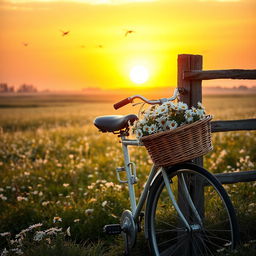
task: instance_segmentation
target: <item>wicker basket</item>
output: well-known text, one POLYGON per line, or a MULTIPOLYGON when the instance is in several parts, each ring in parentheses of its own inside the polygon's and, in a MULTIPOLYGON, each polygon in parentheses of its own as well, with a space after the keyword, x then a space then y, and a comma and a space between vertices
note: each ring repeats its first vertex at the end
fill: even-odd
POLYGON ((211 135, 211 130, 210 121, 212 118, 212 116, 208 116, 204 119, 195 122, 190 124, 184 125, 175 129, 157 133, 147 136, 140 138, 149 153, 153 161, 156 166, 169 166, 178 163, 190 160, 203 155, 207 153, 212 150, 211 135))

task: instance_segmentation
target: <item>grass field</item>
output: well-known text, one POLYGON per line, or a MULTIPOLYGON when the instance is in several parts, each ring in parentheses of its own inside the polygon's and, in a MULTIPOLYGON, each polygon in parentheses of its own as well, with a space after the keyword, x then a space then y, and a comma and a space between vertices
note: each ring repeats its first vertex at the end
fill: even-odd
MULTIPOLYGON (((106 223, 119 223, 119 217, 123 210, 129 207, 127 197, 127 188, 116 181, 115 168, 122 165, 121 147, 116 136, 112 134, 100 134, 92 124, 94 118, 99 115, 137 113, 138 107, 132 109, 131 105, 115 112, 112 106, 112 101, 99 103, 81 96, 38 95, 34 96, 0 97, 0 232, 0 251, 4 255, 16 255, 22 252, 26 255, 122 255, 122 240, 108 237, 102 233, 102 228, 106 223), (10 252, 4 254, 4 248, 10 252)), ((256 132, 233 132, 214 134, 213 138, 214 150, 205 157, 205 165, 212 173, 255 170, 256 160, 256 132)), ((239 221, 243 246, 235 255, 255 255, 256 223, 256 182, 251 182, 225 186, 235 206, 239 221)), ((256 97, 248 95, 238 96, 204 96, 204 105, 208 113, 213 114, 215 120, 221 120, 251 118, 256 118, 256 97)), ((148 174, 151 161, 143 148, 131 150, 132 159, 136 161, 139 181, 136 190, 136 194, 140 192, 148 174)), ((142 235, 140 235, 133 255, 146 255, 147 247, 142 235)))

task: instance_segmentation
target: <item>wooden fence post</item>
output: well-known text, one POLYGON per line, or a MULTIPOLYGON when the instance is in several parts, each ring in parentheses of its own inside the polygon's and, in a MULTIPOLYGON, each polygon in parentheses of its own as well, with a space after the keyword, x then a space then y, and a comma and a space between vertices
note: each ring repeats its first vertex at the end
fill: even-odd
MULTIPOLYGON (((202 70, 202 55, 193 55, 183 54, 178 56, 178 87, 180 92, 180 100, 185 103, 190 107, 194 106, 197 107, 197 103, 202 101, 202 80, 194 80, 184 79, 184 72, 194 70, 202 70)), ((196 202, 196 206, 202 216, 204 211, 204 206, 203 186, 193 186, 193 184, 188 187, 188 188, 192 196, 193 201, 196 202)), ((179 184, 178 203, 180 208, 187 219, 191 219, 191 214, 189 204, 183 203, 187 201, 186 200, 182 189, 179 184)), ((194 158, 194 162, 198 165, 203 166, 203 156, 195 159, 194 158)), ((187 249, 184 256, 191 255, 190 244, 186 244, 187 249)))

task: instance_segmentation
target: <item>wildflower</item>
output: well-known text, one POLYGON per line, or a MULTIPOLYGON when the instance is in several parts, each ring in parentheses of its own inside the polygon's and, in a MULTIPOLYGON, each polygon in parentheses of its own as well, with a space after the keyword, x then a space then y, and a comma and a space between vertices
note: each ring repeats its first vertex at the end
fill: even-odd
POLYGON ((197 105, 199 109, 203 109, 204 111, 204 108, 201 102, 198 102, 197 105))
POLYGON ((95 198, 91 198, 89 201, 89 203, 93 203, 97 201, 95 198))
POLYGON ((143 135, 142 131, 140 130, 142 129, 137 129, 135 132, 137 138, 140 139, 143 135))
POLYGON ((115 184, 112 182, 109 182, 105 183, 105 185, 107 188, 112 187, 114 187, 115 184))
POLYGON ((56 232, 61 232, 62 230, 62 228, 58 228, 60 229, 56 228, 52 227, 54 228, 50 228, 44 231, 47 235, 55 235, 58 233, 56 232))
POLYGON ((94 211, 94 209, 86 209, 85 212, 86 215, 91 215, 94 211))
POLYGON ((156 120, 160 126, 160 127, 164 128, 166 125, 167 120, 166 119, 165 117, 161 117, 157 119, 156 120))
POLYGON ((143 128, 143 131, 149 133, 149 131, 150 127, 147 125, 146 124, 143 128))
POLYGON ((68 187, 70 185, 68 183, 64 183, 63 185, 64 187, 68 187))
POLYGON ((192 122, 193 120, 193 114, 191 110, 186 110, 185 113, 185 115, 184 115, 187 122, 192 122))
POLYGON ((44 224, 40 223, 35 224, 28 227, 30 228, 27 229, 31 230, 42 226, 44 224))
POLYGON ((157 129, 156 125, 152 124, 149 128, 149 134, 151 134, 155 133, 157 129))
POLYGON ((178 105, 178 109, 181 110, 187 110, 188 108, 187 104, 182 102, 179 102, 178 105))
POLYGON ((171 130, 177 128, 178 124, 176 121, 172 120, 168 122, 168 128, 171 130))
POLYGON ((79 222, 80 222, 80 219, 74 219, 74 223, 79 222))
POLYGON ((20 248, 16 248, 9 250, 11 251, 18 255, 23 255, 24 254, 20 248))
POLYGON ((66 231, 67 235, 70 236, 71 236, 70 230, 70 226, 69 226, 66 231))
POLYGON ((0 199, 3 199, 1 200, 6 201, 7 199, 7 197, 2 194, 0 194, 0 199))
POLYGON ((168 112, 168 106, 163 104, 164 105, 160 105, 156 110, 156 114, 158 115, 163 114, 167 112, 168 112))
POLYGON ((8 251, 5 247, 1 254, 1 256, 5 256, 8 255, 8 251))
POLYGON ((58 216, 57 216, 53 218, 53 223, 60 222, 62 222, 62 218, 58 216))
POLYGON ((43 201, 45 202, 42 202, 42 206, 46 206, 51 202, 47 201, 43 201))
POLYGON ((192 111, 193 116, 194 115, 198 114, 197 109, 194 107, 192 107, 191 109, 192 111))
POLYGON ((4 233, 0 233, 0 236, 5 237, 6 236, 10 236, 12 234, 9 232, 2 232, 4 233))
POLYGON ((17 199, 18 203, 20 201, 28 201, 28 198, 20 196, 18 196, 17 199))
POLYGON ((107 201, 105 201, 102 203, 102 207, 105 207, 107 205, 107 201))

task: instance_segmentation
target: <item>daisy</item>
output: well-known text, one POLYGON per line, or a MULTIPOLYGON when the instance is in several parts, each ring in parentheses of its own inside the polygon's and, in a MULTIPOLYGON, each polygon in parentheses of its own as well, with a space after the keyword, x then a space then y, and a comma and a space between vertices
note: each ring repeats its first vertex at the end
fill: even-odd
POLYGON ((147 125, 146 124, 143 128, 143 131, 149 133, 149 128, 151 128, 147 125))
POLYGON ((187 104, 182 102, 179 102, 178 105, 179 110, 187 110, 188 108, 187 104))
POLYGON ((169 120, 168 127, 170 130, 177 128, 178 124, 176 121, 172 120, 170 122, 169 120))
POLYGON ((204 108, 201 102, 198 102, 197 105, 199 109, 203 109, 204 111, 204 108))
POLYGON ((184 115, 187 122, 192 122, 193 120, 193 114, 192 110, 186 110, 185 113, 185 115, 184 115))
POLYGON ((157 128, 155 124, 152 124, 149 128, 149 133, 152 134, 156 132, 157 130, 157 128))
POLYGON ((158 115, 163 114, 167 112, 168 112, 168 107, 167 106, 163 104, 164 105, 160 105, 156 110, 156 114, 158 115))
POLYGON ((142 131, 140 130, 142 129, 137 129, 135 132, 137 139, 140 139, 143 135, 142 131))
POLYGON ((162 117, 161 117, 157 119, 156 120, 162 129, 163 128, 167 125, 166 124, 167 120, 166 119, 163 115, 162 117))

